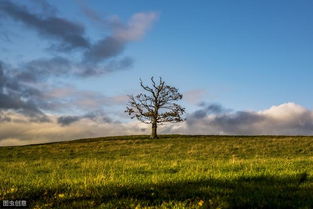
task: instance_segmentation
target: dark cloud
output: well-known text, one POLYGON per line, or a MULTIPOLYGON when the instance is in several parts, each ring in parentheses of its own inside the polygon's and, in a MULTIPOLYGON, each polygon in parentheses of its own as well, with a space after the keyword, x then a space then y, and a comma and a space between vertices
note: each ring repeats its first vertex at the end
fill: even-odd
POLYGON ((201 103, 198 105, 202 108, 195 111, 187 116, 187 125, 193 130, 196 126, 200 129, 207 126, 207 130, 214 130, 219 132, 228 133, 243 133, 247 132, 246 127, 250 127, 254 124, 263 121, 265 117, 256 113, 252 112, 244 111, 240 111, 234 112, 218 104, 211 104, 201 103))
POLYGON ((180 130, 185 133, 200 134, 219 134, 242 135, 313 135, 313 112, 307 109, 293 103, 286 103, 281 105, 272 107, 266 110, 257 112, 255 111, 231 111, 226 109, 221 106, 202 106, 203 108, 192 113, 187 117, 186 126, 180 130))
MULTIPOLYGON (((123 23, 117 18, 111 18, 103 19, 95 14, 93 16, 103 23, 101 30, 106 29, 109 35, 93 41, 86 35, 86 28, 81 24, 59 16, 57 9, 52 6, 46 0, 35 0, 27 3, 27 6, 23 6, 23 1, 0 1, 0 22, 3 32, 0 36, 1 41, 5 42, 9 45, 14 43, 15 36, 10 37, 5 26, 6 22, 9 19, 25 25, 27 29, 31 29, 51 44, 49 49, 54 49, 42 57, 22 62, 17 61, 13 64, 0 62, 0 121, 7 122, 11 119, 5 112, 12 111, 27 117, 30 122, 50 122, 47 112, 61 114, 65 111, 74 109, 80 111, 93 111, 98 108, 101 109, 104 104, 111 103, 110 98, 94 93, 76 91, 66 97, 49 95, 49 93, 60 87, 57 78, 71 77, 78 78, 84 78, 92 76, 98 76, 118 70, 127 69, 133 65, 133 60, 128 57, 121 57, 122 53, 129 42, 136 40, 143 36, 148 28, 154 20, 156 16, 153 12, 147 13, 138 13, 132 16, 127 23, 123 23)), ((110 123, 111 119, 101 112, 93 112, 78 116, 63 116, 59 118, 58 123, 64 125, 68 125, 78 120, 85 118, 101 123, 110 123)), ((61 83, 61 87, 65 85, 61 83)), ((22 121, 26 121, 23 117, 22 121)))
POLYGON ((206 109, 206 110, 209 114, 213 113, 216 114, 220 114, 227 111, 227 110, 220 105, 216 104, 213 104, 209 105, 206 109))
POLYGON ((105 59, 107 59, 116 56, 122 52, 124 50, 125 46, 125 42, 114 37, 108 37, 99 41, 93 45, 92 45, 90 49, 86 51, 85 56, 85 61, 95 63, 97 63, 105 59))
MULTIPOLYGON (((32 13, 28 11, 26 7, 20 6, 9 1, 0 1, 0 12, 7 15, 15 20, 24 24, 31 27, 37 31, 40 35, 56 39, 62 42, 56 47, 60 50, 68 50, 76 48, 84 48, 89 47, 89 42, 85 36, 85 28, 81 25, 65 19, 58 17, 54 16, 50 17, 43 17, 37 14, 32 13)), ((48 4, 44 6, 49 6, 48 4)))
POLYGON ((82 120, 81 116, 62 116, 58 118, 57 121, 60 125, 65 126, 70 125, 70 124, 80 120, 81 118, 82 120))
MULTIPOLYGON (((72 75, 81 77, 96 76, 110 72, 126 69, 132 66, 133 61, 130 57, 119 58, 128 43, 141 37, 156 18, 156 13, 141 13, 135 14, 127 24, 122 23, 118 18, 112 18, 104 19, 97 15, 93 10, 87 8, 84 10, 89 10, 89 15, 94 14, 93 16, 105 25, 107 30, 111 31, 110 35, 92 43, 88 39, 85 34, 85 27, 82 25, 64 18, 57 16, 56 9, 44 0, 37 0, 32 2, 43 10, 48 12, 38 14, 31 11, 24 6, 19 5, 9 1, 0 2, 0 14, 10 17, 14 20, 20 22, 37 31, 42 36, 47 38, 52 41, 50 49, 56 49, 60 51, 67 51, 73 49, 81 49, 75 51, 76 60, 70 59, 71 52, 66 54, 55 54, 54 57, 46 58, 39 58, 24 64, 15 77, 28 82, 33 82, 53 76, 65 76, 72 75)), ((9 39, 7 35, 2 36, 9 39)))
POLYGON ((72 73, 73 63, 71 63, 68 59, 61 57, 52 57, 54 58, 46 59, 41 59, 33 60, 27 63, 19 69, 19 71, 14 72, 16 73, 15 78, 22 81, 29 82, 36 82, 44 80, 53 76, 54 77, 60 77, 69 75, 72 73))
MULTIPOLYGON (((94 71, 88 73, 83 71, 86 69, 76 67, 78 68, 72 67, 73 64, 61 58, 54 58, 56 59, 47 60, 43 59, 30 62, 16 69, 10 67, 0 61, 0 110, 13 110, 28 117, 33 121, 44 122, 49 121, 45 115, 44 111, 55 112, 62 112, 75 109, 81 111, 93 111, 97 109, 101 109, 105 105, 109 106, 118 103, 120 97, 108 97, 100 93, 92 91, 87 91, 79 90, 73 87, 57 87, 45 81, 49 78, 68 75, 82 77, 85 72, 88 75, 95 73, 101 74, 103 72, 102 68, 99 73, 96 69, 91 69, 94 71)), ((112 63, 105 68, 109 72, 111 68, 118 68, 117 64, 125 62, 127 65, 128 61, 127 60, 116 63, 112 63)), ((92 117, 92 114, 85 115, 84 117, 92 119, 96 119, 94 112, 92 117)), ((98 116, 96 120, 100 120, 98 116)))
MULTIPOLYGON (((107 29, 112 31, 112 34, 94 43, 90 43, 89 39, 85 35, 85 27, 82 25, 72 21, 56 16, 56 12, 49 12, 50 16, 41 15, 32 13, 25 7, 13 3, 9 1, 0 2, 0 13, 4 14, 19 22, 21 22, 34 29, 41 35, 45 37, 52 38, 58 42, 52 44, 50 48, 62 51, 67 51, 73 49, 81 49, 83 53, 82 63, 86 62, 96 64, 100 62, 106 61, 119 55, 124 51, 126 44, 140 38, 146 31, 155 19, 157 15, 154 13, 140 13, 133 16, 129 24, 124 24, 118 19, 101 19, 93 10, 85 8, 83 11, 89 10, 88 14, 102 23, 107 26, 107 29)), ((48 11, 53 10, 53 7, 49 4, 42 0, 36 2, 44 9, 48 11)))
POLYGON ((0 110, 14 110, 27 116, 31 118, 35 121, 48 122, 49 120, 41 110, 37 106, 32 97, 36 95, 40 95, 40 91, 32 87, 23 84, 18 82, 15 78, 10 75, 8 75, 8 71, 4 69, 4 65, 0 60, 0 110))
POLYGON ((256 113, 243 111, 239 111, 231 114, 226 114, 217 116, 213 119, 210 121, 208 125, 215 127, 219 130, 225 133, 243 134, 247 134, 249 132, 255 134, 254 129, 250 129, 248 132, 247 128, 250 127, 250 128, 255 124, 257 124, 264 121, 267 117, 260 115, 256 113))
POLYGON ((111 123, 113 122, 112 119, 107 116, 104 112, 100 111, 94 111, 81 116, 60 116, 57 120, 58 123, 62 126, 67 126, 73 123, 83 119, 89 119, 98 123, 111 123))
POLYGON ((104 112, 100 111, 93 111, 95 112, 91 112, 84 115, 83 117, 86 118, 90 119, 99 123, 111 123, 113 122, 112 119, 107 116, 104 112))
POLYGON ((72 77, 83 78, 102 75, 106 73, 110 73, 119 70, 124 70, 129 68, 133 65, 133 61, 131 58, 127 57, 118 60, 116 59, 112 60, 101 66, 92 64, 86 64, 71 61, 63 57, 57 56, 58 57, 47 58, 49 59, 44 58, 33 60, 24 64, 20 66, 20 68, 11 72, 14 74, 16 80, 26 82, 35 83, 47 80, 52 78, 65 77, 72 77))
POLYGON ((202 108, 198 110, 197 110, 188 116, 187 121, 189 121, 201 119, 205 117, 209 114, 220 114, 231 111, 228 109, 226 109, 222 106, 218 104, 211 104, 201 103, 198 105, 202 108))
POLYGON ((91 47, 85 52, 84 57, 84 61, 90 62, 97 63, 115 56, 122 53, 129 42, 137 40, 141 38, 148 29, 152 23, 157 17, 159 15, 153 12, 143 13, 138 13, 132 16, 128 22, 126 23, 121 22, 119 18, 115 16, 113 17, 102 18, 97 12, 90 8, 81 1, 78 1, 80 7, 83 13, 91 20, 101 25, 101 27, 106 28, 112 31, 112 34, 102 39, 91 45, 91 47))
POLYGON ((21 111, 27 115, 32 116, 34 116, 38 114, 42 114, 31 101, 23 101, 20 96, 22 95, 17 94, 8 94, 0 93, 0 109, 12 109, 16 110, 21 111))
POLYGON ((128 69, 133 66, 133 59, 129 57, 125 57, 121 59, 116 59, 109 61, 105 64, 101 65, 96 65, 91 63, 87 63, 87 60, 85 64, 77 64, 76 66, 76 70, 74 73, 75 76, 81 77, 83 78, 102 75, 106 73, 110 73, 115 71, 124 70, 128 69))

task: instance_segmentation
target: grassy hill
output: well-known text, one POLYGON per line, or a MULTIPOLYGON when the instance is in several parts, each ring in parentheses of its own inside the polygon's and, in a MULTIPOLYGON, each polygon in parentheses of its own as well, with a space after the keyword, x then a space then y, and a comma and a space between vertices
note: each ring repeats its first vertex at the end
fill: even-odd
POLYGON ((273 208, 277 209, 282 208, 313 208, 313 137, 255 136, 195 136, 165 135, 159 139, 151 140, 146 136, 128 136, 87 139, 47 144, 16 147, 0 147, 0 200, 10 200, 14 199, 27 200, 27 204, 32 208, 163 208, 273 208))

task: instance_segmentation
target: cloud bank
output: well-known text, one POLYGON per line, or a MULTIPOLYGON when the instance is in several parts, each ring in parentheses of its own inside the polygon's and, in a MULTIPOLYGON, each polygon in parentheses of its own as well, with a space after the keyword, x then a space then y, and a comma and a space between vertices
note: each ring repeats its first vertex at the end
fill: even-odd
POLYGON ((76 121, 76 118, 71 118, 75 120, 68 118, 62 118, 61 122, 59 118, 51 117, 50 120, 55 121, 50 123, 27 122, 17 118, 13 119, 9 122, 2 122, 0 128, 0 146, 13 146, 20 145, 44 143, 68 140, 83 138, 107 136, 139 134, 143 134, 145 129, 141 127, 142 125, 135 122, 125 123, 117 123, 110 121, 96 120, 93 116, 87 117, 87 116, 76 121), (60 126, 57 122, 60 122, 67 125, 60 126))
MULTIPOLYGON (((217 135, 313 135, 313 111, 293 103, 287 103, 276 106, 273 106, 267 109, 259 111, 233 111, 216 104, 212 104, 202 105, 200 109, 188 115, 185 122, 177 124, 167 124, 159 127, 159 134, 197 134, 204 135, 208 134, 217 135)), ((29 122, 23 119, 25 116, 14 113, 4 115, 0 118, 1 122, 0 133, 0 146, 50 142, 75 139, 89 137, 94 137, 120 135, 143 134, 150 134, 150 128, 148 125, 135 121, 121 123, 114 121, 100 113, 96 112, 80 116, 65 116, 59 117, 53 116, 49 116, 50 123, 29 122)))
POLYGON ((198 110, 188 115, 186 123, 180 125, 180 127, 168 127, 165 131, 174 132, 178 132, 188 134, 209 134, 242 135, 313 135, 313 111, 294 103, 287 103, 276 106, 273 106, 268 109, 259 111, 233 111, 216 104, 204 105, 198 110))

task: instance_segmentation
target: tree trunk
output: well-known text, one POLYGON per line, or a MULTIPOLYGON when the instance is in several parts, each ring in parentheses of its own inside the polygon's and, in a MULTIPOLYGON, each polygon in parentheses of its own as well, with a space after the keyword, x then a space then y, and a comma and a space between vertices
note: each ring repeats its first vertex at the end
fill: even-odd
POLYGON ((150 138, 153 139, 157 139, 158 138, 157 133, 157 124, 158 123, 154 122, 152 124, 152 130, 150 138))

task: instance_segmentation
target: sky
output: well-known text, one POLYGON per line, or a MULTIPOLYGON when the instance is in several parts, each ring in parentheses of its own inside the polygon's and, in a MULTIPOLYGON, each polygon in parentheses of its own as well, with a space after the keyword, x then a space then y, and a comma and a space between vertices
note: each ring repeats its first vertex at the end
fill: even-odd
POLYGON ((310 80, 313 76, 313 2, 308 0, 299 1, 283 0, 194 1, 162 0, 155 1, 139 0, 126 1, 74 0, 65 1, 57 0, 36 0, 30 1, 0 0, 0 146, 31 144, 88 137, 135 134, 149 134, 150 127, 129 118, 124 112, 128 99, 127 95, 135 95, 142 91, 139 85, 140 78, 148 84, 151 76, 157 77, 161 76, 165 82, 178 88, 183 95, 181 103, 186 109, 186 122, 161 126, 159 131, 163 134, 177 133, 181 134, 300 135, 313 135, 313 103, 309 93, 313 91, 313 84, 310 80))

